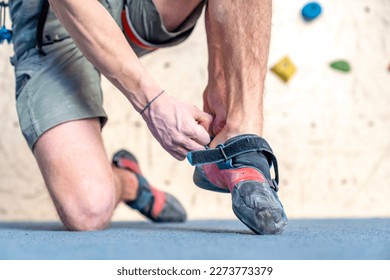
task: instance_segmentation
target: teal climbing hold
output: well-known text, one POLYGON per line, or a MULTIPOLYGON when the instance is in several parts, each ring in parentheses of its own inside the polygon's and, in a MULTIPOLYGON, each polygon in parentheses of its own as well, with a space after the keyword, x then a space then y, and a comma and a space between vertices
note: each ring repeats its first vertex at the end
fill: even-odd
POLYGON ((348 62, 344 60, 337 60, 339 61, 335 61, 330 64, 330 67, 336 70, 343 72, 350 72, 351 68, 348 62))

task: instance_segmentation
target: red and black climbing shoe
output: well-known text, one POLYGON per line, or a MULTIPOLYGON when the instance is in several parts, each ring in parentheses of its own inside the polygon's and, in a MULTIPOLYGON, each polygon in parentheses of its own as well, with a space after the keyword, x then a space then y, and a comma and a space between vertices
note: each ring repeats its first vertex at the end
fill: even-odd
POLYGON ((119 150, 113 157, 113 162, 117 167, 126 169, 132 171, 137 177, 139 183, 137 195, 136 199, 132 201, 125 201, 126 204, 132 208, 137 210, 145 216, 154 222, 184 222, 186 219, 186 211, 177 199, 173 196, 157 189, 151 186, 143 176, 136 159, 131 153, 125 150, 119 150))
POLYGON ((230 139, 223 144, 218 145, 217 148, 191 152, 186 156, 192 165, 196 166, 193 179, 196 185, 206 190, 229 193, 230 192, 232 196, 232 205, 233 211, 238 218, 256 234, 281 234, 287 224, 287 218, 282 205, 277 195, 279 178, 277 161, 268 143, 262 138, 256 135, 248 134, 244 134, 230 139), (275 179, 271 179, 270 168, 273 167, 275 172, 275 179))

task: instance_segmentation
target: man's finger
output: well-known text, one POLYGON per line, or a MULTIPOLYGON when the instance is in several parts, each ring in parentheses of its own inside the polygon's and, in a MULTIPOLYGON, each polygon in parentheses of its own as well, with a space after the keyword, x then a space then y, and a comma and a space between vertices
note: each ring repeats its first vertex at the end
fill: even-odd
MULTIPOLYGON (((194 141, 199 145, 203 147, 209 144, 211 140, 208 130, 205 130, 205 127, 199 124, 195 124, 193 128, 194 136, 190 138, 194 141)), ((199 150, 199 147, 193 147, 196 148, 199 150)))
POLYGON ((200 109, 197 109, 197 113, 196 111, 194 115, 196 121, 197 121, 199 125, 203 126, 206 131, 209 131, 211 124, 213 120, 213 117, 209 114, 199 110, 200 109))
POLYGON ((222 117, 216 116, 213 121, 212 127, 212 131, 213 135, 217 135, 225 126, 226 124, 226 120, 221 118, 222 117))
POLYGON ((203 150, 205 149, 205 147, 192 140, 189 142, 184 146, 179 148, 178 146, 176 150, 171 150, 169 151, 172 156, 178 160, 181 161, 185 159, 188 153, 188 152, 192 151, 203 150))

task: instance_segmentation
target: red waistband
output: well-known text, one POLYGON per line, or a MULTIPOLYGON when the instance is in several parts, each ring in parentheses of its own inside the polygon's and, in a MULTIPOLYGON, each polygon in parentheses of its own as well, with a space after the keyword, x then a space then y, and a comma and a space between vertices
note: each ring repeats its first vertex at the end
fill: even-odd
POLYGON ((121 16, 124 32, 130 40, 138 46, 144 49, 150 50, 154 50, 158 48, 154 47, 153 47, 145 45, 142 41, 139 40, 130 27, 128 21, 127 22, 126 12, 127 11, 123 10, 121 16))

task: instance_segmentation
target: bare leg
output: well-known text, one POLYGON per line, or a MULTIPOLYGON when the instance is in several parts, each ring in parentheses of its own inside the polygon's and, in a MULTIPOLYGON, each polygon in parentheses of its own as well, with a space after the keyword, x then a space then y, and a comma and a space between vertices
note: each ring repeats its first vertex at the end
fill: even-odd
POLYGON ((64 123, 53 128, 40 137, 35 145, 34 154, 58 213, 65 226, 71 230, 98 230, 107 226, 111 218, 113 210, 119 201, 135 199, 138 185, 138 181, 133 173, 116 168, 112 168, 105 152, 100 132, 100 125, 98 119, 86 119, 64 123))
POLYGON ((271 20, 271 11, 272 7, 271 0, 248 0, 244 1, 234 0, 216 0, 208 2, 208 7, 206 13, 206 24, 209 52, 209 82, 204 94, 205 110, 215 116, 212 131, 216 136, 209 146, 213 147, 237 135, 248 133, 261 136, 263 127, 263 92, 269 48, 271 20))
POLYGON ((232 195, 232 208, 237 217, 254 232, 258 234, 280 234, 287 224, 287 218, 282 205, 276 193, 278 189, 278 176, 276 160, 267 142, 262 138, 263 122, 263 93, 269 47, 271 20, 271 0, 215 0, 208 2, 208 8, 206 14, 206 23, 209 53, 209 82, 204 93, 204 109, 214 115, 211 131, 215 136, 209 146, 214 148, 230 139, 225 149, 228 150, 231 143, 236 146, 235 155, 228 160, 223 149, 221 148, 225 161, 214 164, 207 164, 196 168, 194 175, 194 181, 201 187, 208 189, 224 188, 229 190, 232 195), (270 167, 271 160, 275 169, 275 180, 271 180, 270 167), (255 134, 250 136, 234 137, 244 134, 255 134), (237 146, 241 147, 241 153, 237 153, 237 146))

